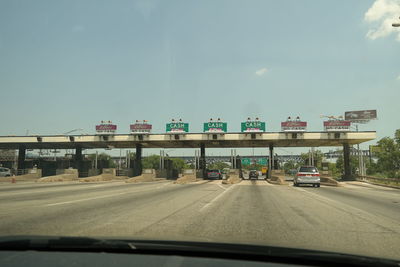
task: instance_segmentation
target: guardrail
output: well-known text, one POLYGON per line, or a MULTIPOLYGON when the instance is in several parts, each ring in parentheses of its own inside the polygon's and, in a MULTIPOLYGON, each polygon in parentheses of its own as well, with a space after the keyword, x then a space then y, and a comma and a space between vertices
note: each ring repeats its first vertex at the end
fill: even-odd
POLYGON ((359 181, 369 182, 390 185, 400 186, 400 178, 385 178, 369 176, 358 176, 355 178, 359 181))

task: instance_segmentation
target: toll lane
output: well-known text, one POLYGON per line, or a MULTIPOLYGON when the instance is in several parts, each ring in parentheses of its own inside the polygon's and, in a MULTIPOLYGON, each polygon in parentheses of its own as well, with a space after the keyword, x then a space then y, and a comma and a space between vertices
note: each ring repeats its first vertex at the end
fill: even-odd
POLYGON ((207 241, 218 242, 252 243, 317 249, 396 258, 400 237, 400 226, 393 213, 399 213, 395 203, 386 203, 385 201, 398 195, 397 191, 382 192, 380 188, 367 189, 355 187, 327 188, 313 188, 273 185, 263 180, 245 180, 238 184, 228 185, 215 181, 183 185, 175 184, 169 181, 128 185, 123 183, 95 184, 83 184, 79 186, 49 187, 48 190, 61 190, 53 193, 37 194, 36 189, 25 189, 33 192, 28 199, 10 195, 15 191, 10 191, 9 195, 14 201, 5 202, 0 208, 0 235, 26 234, 45 235, 94 236, 207 241), (370 205, 377 205, 385 212, 377 213, 370 205))

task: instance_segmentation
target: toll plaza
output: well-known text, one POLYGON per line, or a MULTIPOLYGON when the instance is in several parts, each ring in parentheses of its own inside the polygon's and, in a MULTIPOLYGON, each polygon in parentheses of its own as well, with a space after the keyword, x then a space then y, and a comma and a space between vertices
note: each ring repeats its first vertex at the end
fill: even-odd
POLYGON ((104 133, 93 135, 60 135, 26 136, 0 136, 0 149, 14 149, 18 150, 18 169, 25 169, 25 157, 27 149, 75 149, 74 162, 74 167, 79 170, 83 162, 82 149, 105 149, 136 148, 134 172, 137 176, 141 174, 141 163, 143 149, 150 148, 195 148, 200 149, 200 168, 204 173, 206 168, 205 157, 207 148, 257 148, 264 147, 268 151, 269 157, 269 169, 271 169, 274 155, 274 148, 279 147, 343 147, 344 165, 344 179, 351 179, 350 158, 350 146, 376 139, 376 131, 342 132, 293 132, 289 131, 283 132, 246 132, 234 133, 218 132, 190 133, 183 131, 178 131, 161 134, 138 134, 134 133, 128 134, 114 134, 104 133))

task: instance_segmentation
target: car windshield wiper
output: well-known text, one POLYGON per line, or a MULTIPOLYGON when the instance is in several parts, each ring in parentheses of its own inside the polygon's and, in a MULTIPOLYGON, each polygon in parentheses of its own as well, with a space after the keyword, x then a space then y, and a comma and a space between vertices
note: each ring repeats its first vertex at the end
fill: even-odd
POLYGON ((104 252, 138 254, 167 255, 176 255, 198 257, 221 258, 269 262, 292 263, 297 265, 302 264, 314 265, 335 266, 339 264, 353 266, 400 266, 400 261, 331 252, 318 251, 303 249, 269 246, 223 243, 197 242, 182 241, 148 240, 103 239, 83 237, 56 237, 34 236, 14 236, 0 238, 0 250, 12 250, 23 251, 27 250, 50 251, 104 252))

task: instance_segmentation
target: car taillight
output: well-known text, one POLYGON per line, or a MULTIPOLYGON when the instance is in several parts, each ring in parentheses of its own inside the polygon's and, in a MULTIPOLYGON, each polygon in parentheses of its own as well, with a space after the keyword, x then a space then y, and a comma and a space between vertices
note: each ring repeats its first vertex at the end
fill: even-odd
POLYGON ((297 176, 306 176, 306 174, 297 174, 297 176))
POLYGON ((312 174, 312 176, 320 176, 319 172, 318 174, 312 174))

